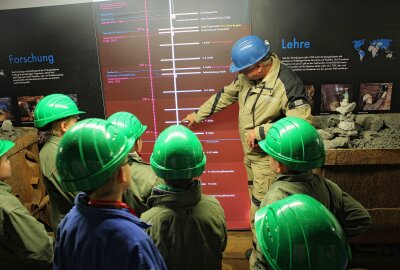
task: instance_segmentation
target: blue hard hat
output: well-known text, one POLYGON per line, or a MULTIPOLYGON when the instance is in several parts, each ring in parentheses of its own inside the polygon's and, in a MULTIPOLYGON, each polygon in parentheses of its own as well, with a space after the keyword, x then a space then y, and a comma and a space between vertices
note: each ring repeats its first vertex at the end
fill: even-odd
POLYGON ((268 41, 264 41, 258 37, 253 35, 249 35, 238 40, 233 46, 231 52, 231 56, 232 62, 230 66, 230 72, 236 72, 246 68, 256 63, 269 53, 270 49, 270 45, 269 45, 268 41))

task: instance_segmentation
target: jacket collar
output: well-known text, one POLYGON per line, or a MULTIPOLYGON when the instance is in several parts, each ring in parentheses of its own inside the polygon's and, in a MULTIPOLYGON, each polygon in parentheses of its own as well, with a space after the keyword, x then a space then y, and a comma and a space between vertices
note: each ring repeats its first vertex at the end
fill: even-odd
POLYGON ((298 174, 279 174, 276 179, 275 181, 279 181, 298 182, 308 182, 314 179, 313 173, 310 169, 309 171, 302 172, 298 174))
POLYGON ((6 183, 2 181, 0 181, 0 190, 3 190, 7 192, 11 193, 11 186, 6 183))
POLYGON ((196 204, 200 201, 202 192, 201 191, 201 182, 198 180, 194 180, 194 185, 190 188, 184 191, 176 192, 161 190, 157 187, 153 189, 152 194, 146 203, 151 207, 159 205, 163 205, 170 208, 179 208, 197 205, 196 204))
POLYGON ((114 218, 119 218, 128 220, 134 223, 138 226, 144 229, 151 227, 150 225, 142 221, 132 214, 130 213, 128 209, 124 208, 99 208, 88 205, 89 198, 86 193, 81 192, 76 196, 75 201, 75 206, 79 212, 80 212, 85 216, 100 216, 111 219, 114 218))
POLYGON ((52 143, 58 145, 62 138, 62 137, 55 136, 53 135, 49 135, 47 142, 52 143))
POLYGON ((143 162, 143 160, 136 151, 134 152, 129 153, 129 156, 133 158, 136 162, 141 163, 143 162))
POLYGON ((276 82, 278 78, 279 73, 281 64, 281 62, 276 54, 272 54, 272 66, 270 70, 266 76, 265 76, 261 82, 262 83, 264 83, 264 87, 268 89, 274 89, 276 82))

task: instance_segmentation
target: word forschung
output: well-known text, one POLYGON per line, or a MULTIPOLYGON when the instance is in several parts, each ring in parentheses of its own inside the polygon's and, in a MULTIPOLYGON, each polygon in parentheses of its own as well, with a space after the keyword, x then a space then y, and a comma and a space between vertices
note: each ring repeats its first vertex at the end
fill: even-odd
POLYGON ((36 63, 45 63, 54 64, 55 60, 55 59, 54 55, 43 55, 37 56, 33 54, 35 53, 31 53, 30 56, 20 56, 18 57, 13 55, 9 55, 9 63, 12 64, 17 64, 36 63))

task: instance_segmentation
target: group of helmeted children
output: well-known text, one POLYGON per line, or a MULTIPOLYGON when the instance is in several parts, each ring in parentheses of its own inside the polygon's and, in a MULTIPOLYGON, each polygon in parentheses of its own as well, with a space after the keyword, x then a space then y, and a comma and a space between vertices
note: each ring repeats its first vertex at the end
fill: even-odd
MULTIPOLYGON (((147 129, 133 113, 118 112, 110 116, 107 120, 94 118, 78 121, 78 115, 83 113, 67 95, 54 94, 44 97, 37 105, 34 116, 35 127, 50 134, 40 153, 40 165, 45 185, 50 198, 51 222, 56 236, 55 243, 47 233, 44 226, 33 218, 16 197, 11 194, 11 188, 3 181, 11 176, 11 167, 6 155, 15 143, 0 139, 0 269, 72 269, 221 269, 223 254, 227 244, 227 230, 224 212, 219 203, 214 197, 202 194, 200 178, 207 162, 201 143, 195 134, 184 126, 176 125, 167 128, 159 134, 148 164, 141 160, 142 136, 147 129)), ((257 243, 250 259, 250 269, 346 269, 351 263, 351 252, 347 241, 351 237, 364 233, 370 225, 372 219, 365 208, 331 181, 312 173, 312 169, 324 165, 325 153, 323 142, 319 134, 311 124, 299 118, 286 117, 273 124, 264 141, 259 142, 260 147, 270 156, 270 164, 277 176, 267 193, 255 220, 257 243)))

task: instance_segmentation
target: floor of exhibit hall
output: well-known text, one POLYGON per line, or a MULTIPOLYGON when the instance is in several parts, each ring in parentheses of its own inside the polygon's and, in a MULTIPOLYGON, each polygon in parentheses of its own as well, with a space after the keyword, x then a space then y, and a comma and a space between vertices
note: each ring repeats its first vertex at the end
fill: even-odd
MULTIPOLYGON (((365 245, 360 247, 352 246, 353 266, 350 270, 396 270, 400 269, 400 252, 399 254, 400 246, 398 245, 391 246, 369 245, 365 245)), ((252 238, 251 231, 247 230, 242 231, 228 231, 228 240, 227 247, 224 253, 222 270, 245 270, 249 269, 249 261, 245 258, 245 251, 252 247, 252 238)))
POLYGON ((227 247, 224 253, 223 260, 223 265, 222 270, 243 270, 249 268, 249 261, 245 258, 245 253, 248 249, 252 247, 252 236, 251 231, 228 231, 228 240, 227 247))

